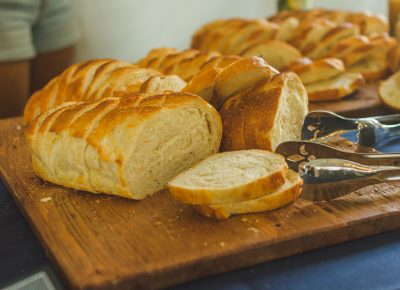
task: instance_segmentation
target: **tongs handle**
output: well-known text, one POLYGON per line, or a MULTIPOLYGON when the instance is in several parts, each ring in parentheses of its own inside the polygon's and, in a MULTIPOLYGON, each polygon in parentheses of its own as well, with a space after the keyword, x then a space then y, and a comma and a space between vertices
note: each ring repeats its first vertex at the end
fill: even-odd
MULTIPOLYGON (((400 124, 400 114, 393 114, 389 115, 385 115, 372 117, 375 119, 379 122, 386 125, 400 124)), ((368 119, 370 118, 365 118, 368 119)))

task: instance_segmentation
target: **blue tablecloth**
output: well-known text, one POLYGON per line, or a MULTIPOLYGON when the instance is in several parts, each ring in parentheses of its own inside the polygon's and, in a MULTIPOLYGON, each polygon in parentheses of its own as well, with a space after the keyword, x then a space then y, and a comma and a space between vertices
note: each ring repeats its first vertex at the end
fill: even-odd
MULTIPOLYGON (((389 290, 400 289, 400 231, 387 233, 291 257, 200 280, 174 287, 175 290, 220 289, 232 290, 259 289, 305 289, 309 290, 316 289, 320 290, 329 289, 364 289, 380 289, 389 290)), ((23 276, 44 268, 49 272, 55 273, 50 263, 45 256, 43 250, 10 196, 8 191, 0 180, 0 288, 5 285, 23 276)))

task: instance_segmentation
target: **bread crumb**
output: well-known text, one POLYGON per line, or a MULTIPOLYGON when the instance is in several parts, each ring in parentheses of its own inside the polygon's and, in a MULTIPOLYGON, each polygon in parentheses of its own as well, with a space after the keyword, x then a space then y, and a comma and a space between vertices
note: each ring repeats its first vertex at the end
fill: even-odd
POLYGON ((225 243, 223 242, 221 242, 219 243, 221 247, 225 247, 225 243))
POLYGON ((204 246, 208 246, 208 242, 204 242, 203 244, 204 246))
POLYGON ((17 125, 16 128, 18 131, 22 129, 23 128, 19 125, 17 125))
POLYGON ((154 224, 158 225, 162 225, 164 223, 162 221, 158 221, 154 224))
POLYGON ((53 199, 51 197, 47 197, 45 198, 41 198, 40 202, 46 203, 47 202, 53 199))
POLYGON ((240 219, 244 222, 247 222, 249 220, 246 218, 242 218, 240 219))
POLYGON ((260 221, 257 219, 254 221, 257 223, 260 221))
POLYGON ((255 233, 258 233, 260 231, 258 229, 253 227, 246 228, 248 229, 246 230, 251 231, 255 233))

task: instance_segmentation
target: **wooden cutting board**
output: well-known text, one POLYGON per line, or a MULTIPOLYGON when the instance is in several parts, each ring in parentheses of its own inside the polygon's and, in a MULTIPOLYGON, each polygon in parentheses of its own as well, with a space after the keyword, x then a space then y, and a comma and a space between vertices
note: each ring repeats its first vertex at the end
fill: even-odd
POLYGON ((0 173, 17 203, 40 240, 48 256, 56 266, 68 287, 83 289, 125 288, 140 289, 161 288, 191 280, 311 250, 382 232, 400 228, 400 185, 381 185, 361 190, 347 197, 332 202, 315 204, 301 199, 284 208, 266 213, 237 216, 224 221, 217 221, 199 216, 189 207, 174 201, 166 190, 142 201, 134 201, 112 196, 98 195, 71 190, 43 182, 33 174, 27 149, 23 136, 22 122, 20 118, 0 121, 0 173))
POLYGON ((309 111, 316 110, 327 110, 331 111, 350 117, 361 117, 375 115, 382 115, 387 114, 391 112, 388 108, 384 106, 379 97, 377 93, 378 83, 371 83, 367 84, 358 90, 353 94, 339 101, 317 102, 310 102, 309 107, 309 111))

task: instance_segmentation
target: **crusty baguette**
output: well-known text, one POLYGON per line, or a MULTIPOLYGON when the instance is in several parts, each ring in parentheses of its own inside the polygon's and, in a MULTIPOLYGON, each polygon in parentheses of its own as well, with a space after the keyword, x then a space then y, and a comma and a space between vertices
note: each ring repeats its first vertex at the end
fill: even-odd
POLYGON ((66 69, 61 75, 56 77, 52 80, 42 89, 33 94, 26 106, 24 112, 24 120, 27 124, 41 113, 52 107, 60 104, 64 102, 75 101, 91 101, 107 97, 112 97, 118 94, 128 92, 139 92, 142 84, 151 77, 161 75, 161 73, 153 69, 149 69, 139 68, 135 65, 114 60, 108 59, 103 60, 93 60, 73 65, 66 69))
POLYGON ((259 197, 265 194, 272 192, 280 187, 285 181, 285 177, 287 170, 287 165, 283 156, 263 150, 243 150, 241 151, 225 152, 210 156, 193 167, 183 172, 170 181, 168 185, 171 195, 176 199, 185 203, 192 204, 215 204, 237 202, 259 197))
POLYGON ((306 86, 307 91, 309 100, 315 102, 322 101, 337 100, 347 96, 351 94, 361 86, 365 81, 362 75, 358 73, 350 73, 346 72, 335 77, 327 80, 311 84, 306 86))
POLYGON ((144 67, 148 68, 156 64, 155 61, 161 59, 169 54, 171 54, 177 52, 176 48, 162 47, 161 48, 157 48, 150 50, 148 54, 143 58, 137 62, 137 66, 144 67))
POLYGON ((34 172, 46 181, 80 190, 117 195, 134 199, 142 199, 162 189, 172 177, 208 156, 218 152, 222 132, 220 117, 213 107, 199 97, 186 93, 164 93, 157 95, 139 94, 127 96, 123 98, 107 98, 92 102, 84 103, 80 102, 66 103, 48 110, 32 121, 26 131, 27 141, 31 153, 34 172))
POLYGON ((391 77, 386 80, 381 82, 379 85, 378 93, 383 103, 390 108, 397 111, 400 111, 400 94, 399 96, 400 88, 400 72, 394 73, 391 77))
POLYGON ((214 94, 210 102, 218 109, 221 108, 226 99, 238 92, 245 90, 249 88, 261 80, 270 78, 274 75, 278 73, 274 68, 267 64, 267 62, 261 57, 254 56, 240 59, 226 67, 216 76, 215 81, 214 94))
POLYGON ((260 149, 272 151, 282 142, 293 140, 299 140, 301 136, 301 129, 304 118, 308 111, 308 100, 306 91, 298 76, 292 72, 286 72, 274 76, 270 79, 266 79, 261 81, 244 93, 240 93, 228 99, 223 106, 220 112, 223 123, 223 137, 221 146, 221 150, 226 151, 248 149, 260 149))
POLYGON ((201 72, 190 80, 187 84, 183 89, 184 92, 190 92, 197 95, 208 101, 209 103, 213 95, 215 84, 215 80, 217 76, 223 69, 217 68, 211 68, 201 72))
POLYGON ((234 62, 240 59, 241 59, 241 57, 236 55, 224 55, 222 56, 213 58, 204 63, 200 68, 201 71, 206 70, 212 68, 224 68, 228 66, 234 62))
POLYGON ((304 85, 307 85, 332 78, 344 72, 345 71, 345 67, 343 63, 340 59, 334 58, 325 58, 317 60, 313 62, 308 63, 303 57, 302 60, 303 64, 301 66, 300 62, 296 62, 289 66, 284 69, 284 71, 292 71, 298 74, 300 78, 304 85))
POLYGON ((254 213, 273 210, 284 206, 296 200, 301 195, 303 181, 300 177, 299 174, 291 170, 288 170, 285 183, 277 190, 271 193, 266 194, 260 197, 240 202, 214 205, 200 205, 194 206, 197 211, 203 215, 219 219, 229 218, 231 215, 238 214, 254 213))
POLYGON ((245 50, 240 53, 240 55, 248 57, 253 56, 260 56, 264 58, 270 65, 279 70, 283 67, 288 65, 298 59, 302 57, 301 53, 294 47, 282 41, 272 40, 273 41, 260 42, 253 45, 249 47, 245 50))

